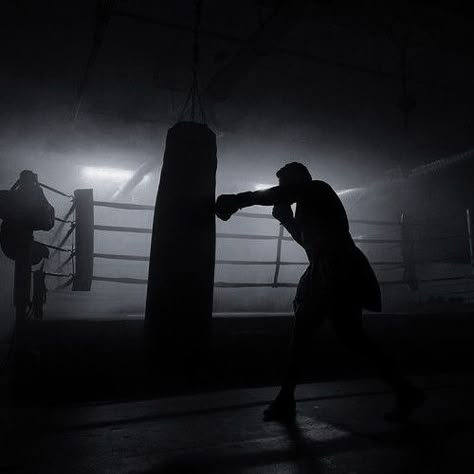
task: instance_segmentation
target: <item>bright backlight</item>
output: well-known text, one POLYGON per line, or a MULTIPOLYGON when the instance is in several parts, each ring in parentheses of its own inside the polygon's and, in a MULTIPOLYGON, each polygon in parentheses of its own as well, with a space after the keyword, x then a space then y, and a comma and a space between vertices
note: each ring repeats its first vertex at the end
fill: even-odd
POLYGON ((96 180, 104 180, 118 182, 122 182, 127 180, 131 178, 134 172, 130 170, 121 169, 117 168, 109 168, 89 166, 84 166, 82 169, 82 175, 86 178, 96 180))
POLYGON ((254 188, 256 190, 264 190, 272 187, 275 185, 262 183, 257 183, 254 188))
POLYGON ((350 188, 338 191, 337 192, 338 196, 343 197, 348 196, 352 194, 355 194, 359 192, 364 190, 366 188, 359 187, 355 187, 357 188, 350 188))

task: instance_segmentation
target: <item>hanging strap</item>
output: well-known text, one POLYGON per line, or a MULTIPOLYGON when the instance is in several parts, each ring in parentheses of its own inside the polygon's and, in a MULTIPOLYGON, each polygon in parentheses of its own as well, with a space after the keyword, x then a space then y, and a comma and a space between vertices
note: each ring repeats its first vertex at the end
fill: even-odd
POLYGON ((85 93, 89 80, 89 76, 98 56, 102 44, 104 39, 105 31, 107 25, 112 15, 116 0, 96 0, 96 17, 91 48, 78 88, 72 118, 74 123, 76 121, 79 115, 85 93))
POLYGON ((199 84, 198 80, 200 61, 200 31, 202 12, 202 6, 203 0, 194 0, 193 4, 194 14, 193 37, 192 72, 192 83, 179 118, 180 122, 183 118, 191 102, 191 120, 195 122, 196 110, 198 107, 199 109, 202 121, 206 124, 205 112, 201 101, 201 97, 199 91, 199 84))

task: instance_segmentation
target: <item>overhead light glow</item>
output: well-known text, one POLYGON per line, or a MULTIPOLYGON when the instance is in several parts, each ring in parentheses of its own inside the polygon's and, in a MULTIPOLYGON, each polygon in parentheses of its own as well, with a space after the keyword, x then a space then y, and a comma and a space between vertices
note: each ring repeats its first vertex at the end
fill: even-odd
POLYGON ((272 187, 275 185, 262 183, 257 183, 254 188, 256 190, 264 190, 272 187))
POLYGON ((354 188, 350 188, 338 191, 337 190, 337 195, 341 197, 342 196, 350 195, 350 194, 359 192, 365 190, 365 188, 360 187, 356 187, 354 188))
POLYGON ((104 180, 116 182, 122 182, 127 180, 131 178, 133 174, 133 171, 124 169, 116 168, 109 168, 89 166, 84 166, 82 169, 82 174, 84 178, 95 180, 104 180))

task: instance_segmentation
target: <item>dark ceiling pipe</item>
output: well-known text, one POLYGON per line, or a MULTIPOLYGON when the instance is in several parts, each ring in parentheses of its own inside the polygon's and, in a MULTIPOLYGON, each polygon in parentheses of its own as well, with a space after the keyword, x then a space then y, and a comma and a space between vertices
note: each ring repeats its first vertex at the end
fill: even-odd
POLYGON ((90 73, 95 63, 103 41, 107 25, 110 20, 115 2, 114 0, 97 0, 96 5, 96 18, 92 42, 92 46, 78 87, 77 96, 73 113, 73 121, 76 121, 80 111, 84 95, 89 81, 90 73))

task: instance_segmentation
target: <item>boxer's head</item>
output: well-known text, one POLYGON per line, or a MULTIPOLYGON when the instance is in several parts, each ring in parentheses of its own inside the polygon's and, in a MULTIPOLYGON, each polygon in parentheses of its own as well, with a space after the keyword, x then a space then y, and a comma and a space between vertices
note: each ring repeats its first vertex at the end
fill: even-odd
POLYGON ((18 181, 18 185, 24 187, 33 187, 38 185, 38 178, 36 173, 34 173, 30 170, 23 170, 20 174, 19 180, 18 181))
POLYGON ((292 162, 287 164, 279 170, 277 171, 276 175, 279 180, 279 185, 282 186, 295 185, 299 185, 307 183, 312 181, 312 177, 307 168, 303 164, 296 162, 292 162))

